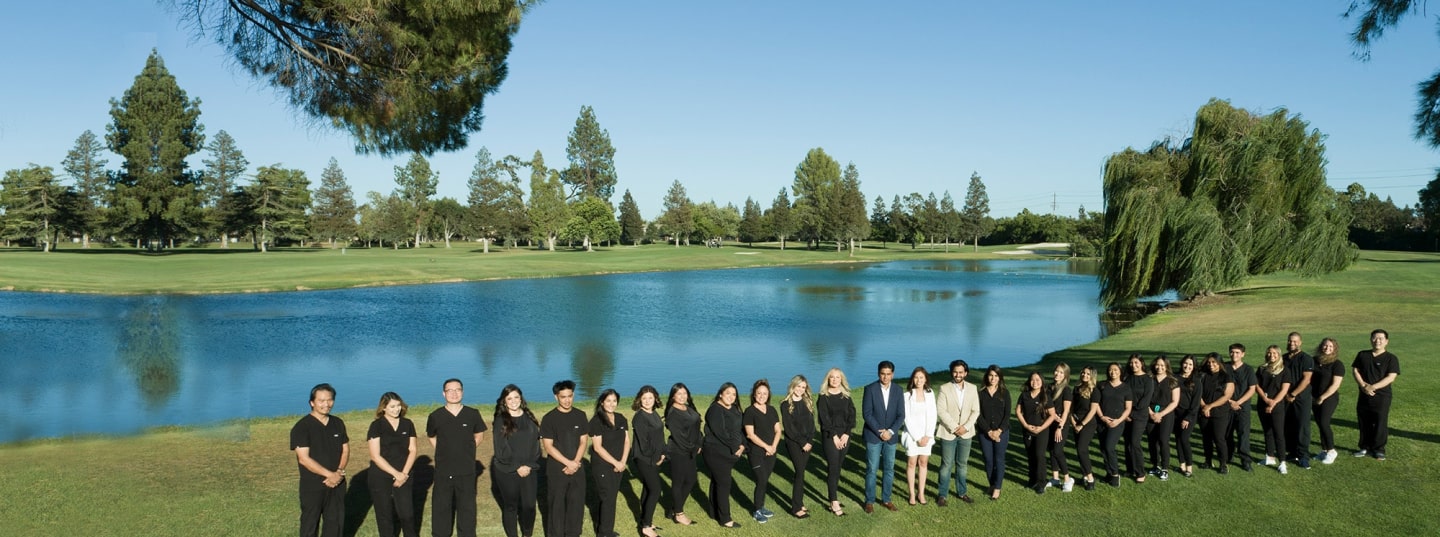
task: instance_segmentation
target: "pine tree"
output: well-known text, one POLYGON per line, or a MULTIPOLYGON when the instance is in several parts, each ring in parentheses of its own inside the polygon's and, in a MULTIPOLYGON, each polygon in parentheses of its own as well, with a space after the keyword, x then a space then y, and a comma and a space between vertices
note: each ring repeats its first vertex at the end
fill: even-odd
POLYGON ((782 187, 773 202, 770 210, 767 214, 771 231, 780 243, 781 251, 785 249, 785 240, 794 233, 795 225, 791 203, 788 196, 788 190, 782 187))
POLYGON ((311 228, 317 237, 325 239, 333 249, 337 238, 344 238, 347 245, 356 232, 356 204, 352 190, 336 159, 332 157, 321 176, 321 183, 314 196, 315 200, 313 212, 311 216, 311 228))
POLYGON ((205 205, 207 227, 219 232, 222 248, 228 248, 230 235, 225 223, 230 217, 224 212, 228 204, 224 201, 235 189, 237 180, 244 174, 248 166, 248 161, 237 147, 233 138, 226 131, 220 130, 206 148, 212 157, 201 162, 205 165, 202 184, 202 199, 205 205))
POLYGON ((792 190, 794 197, 794 219, 799 238, 815 243, 829 237, 838 236, 841 226, 838 194, 840 190, 837 186, 841 179, 840 165, 821 148, 815 148, 808 151, 806 156, 796 168, 792 190))
POLYGON ((411 205, 410 213, 414 219, 414 248, 419 246, 426 221, 430 214, 430 198, 435 195, 438 184, 438 172, 433 171, 427 159, 418 153, 412 155, 406 165, 394 167, 395 179, 398 188, 397 193, 401 199, 411 205))
POLYGON ((65 188, 61 186, 55 176, 52 168, 32 164, 24 169, 7 171, 0 183, 0 215, 0 235, 7 239, 34 238, 37 245, 41 246, 43 252, 50 252, 58 235, 57 219, 61 216, 62 199, 65 195, 65 188))
POLYGON ((537 237, 546 242, 548 251, 555 251, 555 243, 564 224, 568 222, 570 216, 565 200, 564 188, 559 172, 546 167, 542 154, 537 149, 529 164, 531 171, 530 185, 531 195, 528 215, 533 231, 537 237))
POLYGON ((989 198, 984 184, 977 172, 972 172, 967 190, 965 201, 961 213, 962 228, 965 234, 971 238, 974 251, 978 252, 978 242, 979 238, 988 234, 992 225, 989 219, 989 198))
POLYGON ((91 130, 87 130, 77 138, 74 146, 67 154, 62 163, 62 167, 75 183, 74 187, 77 197, 73 220, 82 236, 82 248, 89 248, 92 235, 99 233, 106 219, 105 201, 110 192, 109 182, 110 174, 105 168, 108 161, 100 157, 104 147, 97 136, 91 130))
POLYGON ((680 181, 675 180, 667 191, 663 204, 664 210, 658 221, 665 231, 673 236, 676 248, 680 246, 682 237, 687 245, 689 244, 689 235, 695 228, 692 212, 693 205, 680 181))
POLYGON ((860 187, 859 171, 853 163, 849 163, 844 171, 840 180, 835 186, 838 192, 835 196, 836 204, 834 215, 837 245, 843 240, 848 240, 850 244, 850 256, 853 257, 857 240, 862 241, 870 235, 871 227, 867 217, 865 199, 860 187))
POLYGON ((582 106, 575 125, 567 139, 566 155, 570 163, 569 167, 562 173, 562 179, 570 188, 569 199, 584 199, 590 197, 597 197, 607 201, 613 194, 617 179, 614 163, 615 151, 607 131, 601 128, 591 106, 582 106))
POLYGON ((746 198, 738 230, 739 240, 746 242, 752 246, 755 240, 764 236, 763 215, 763 211, 759 204, 750 197, 746 198))
POLYGON ((645 233, 645 223, 637 204, 628 189, 624 193, 619 209, 619 222, 621 230, 620 237, 621 242, 629 242, 638 246, 645 233))
POLYGON ((112 122, 107 128, 106 142, 110 150, 125 159, 115 181, 115 201, 111 208, 119 232, 140 239, 172 243, 174 237, 191 234, 203 228, 202 207, 197 174, 189 170, 185 159, 204 146, 203 126, 198 122, 200 101, 189 99, 166 68, 158 52, 152 50, 144 68, 121 99, 110 101, 112 122))
POLYGON ((303 171, 283 168, 278 165, 260 167, 251 183, 243 188, 249 201, 247 212, 256 236, 255 241, 261 252, 268 252, 268 246, 273 238, 289 238, 300 239, 306 236, 308 229, 306 213, 311 204, 308 180, 303 171))
POLYGON ((885 202, 882 196, 877 195, 875 199, 872 211, 869 218, 871 229, 870 238, 882 240, 882 247, 884 247, 888 241, 893 240, 893 230, 890 225, 889 220, 889 212, 885 202))

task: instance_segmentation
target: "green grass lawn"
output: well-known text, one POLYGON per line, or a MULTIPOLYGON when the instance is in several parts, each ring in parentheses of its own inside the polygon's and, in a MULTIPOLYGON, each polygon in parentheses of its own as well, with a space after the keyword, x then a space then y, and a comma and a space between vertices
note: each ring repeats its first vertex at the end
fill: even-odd
MULTIPOLYGON (((897 470, 898 513, 864 514, 858 506, 863 489, 863 446, 851 447, 840 486, 849 515, 838 519, 823 511, 824 469, 819 456, 810 463, 807 500, 813 517, 799 521, 786 516, 789 469, 783 456, 771 481, 769 506, 780 515, 763 526, 746 517, 752 485, 747 468, 737 468, 732 512, 746 526, 738 531, 724 530, 703 514, 703 498, 708 483, 703 474, 687 511, 700 524, 687 528, 665 521, 658 523, 666 536, 961 534, 974 531, 987 535, 1436 535, 1440 528, 1432 503, 1440 496, 1440 410, 1436 396, 1440 334, 1434 329, 1440 317, 1440 255, 1363 252, 1361 261, 1349 271, 1310 280, 1284 274, 1253 279, 1249 286, 1218 295, 1200 305, 1171 308, 1107 339, 1048 354, 1041 363, 1006 371, 1012 390, 1031 369, 1050 370, 1057 361, 1079 366, 1120 360, 1133 351, 1172 355, 1218 351, 1236 340, 1258 351, 1294 330, 1304 333, 1307 348, 1327 336, 1338 338, 1345 361, 1365 346, 1371 328, 1386 327, 1403 370, 1395 386, 1388 462, 1348 457, 1356 441, 1353 380, 1346 379, 1335 421, 1341 458, 1335 464, 1281 475, 1260 465, 1252 475, 1235 469, 1226 477, 1202 470, 1189 480, 1173 472, 1169 482, 1125 483, 1119 488, 1036 495, 1021 488, 1025 464, 1018 433, 1013 433, 1004 495, 999 501, 946 507, 905 505, 903 461, 897 470)), ((293 535, 298 517, 295 458, 285 447, 294 416, 212 427, 164 429, 133 437, 45 440, 0 447, 0 463, 11 491, 0 497, 4 535, 293 535)), ((362 437, 371 412, 342 413, 352 435, 350 474, 355 476, 369 465, 362 437)), ((483 535, 500 535, 499 511, 482 476, 478 525, 483 535)), ((629 504, 617 515, 617 530, 631 536, 638 481, 630 478, 621 494, 629 504)), ((355 535, 375 535, 373 517, 364 512, 363 493, 350 502, 355 535)), ((978 447, 971 459, 970 488, 977 498, 985 487, 978 447)), ((942 373, 952 356, 937 356, 925 367, 942 373)), ((975 380, 987 359, 967 356, 975 380)), ((1263 437, 1255 420, 1251 449, 1260 450, 1263 437)), ((414 408, 410 416, 422 425, 429 408, 414 408)), ((737 368, 736 383, 746 387, 752 381, 737 368)), ((468 394, 471 402, 489 401, 493 394, 468 394)), ((714 387, 693 386, 698 394, 712 393, 714 387)), ((531 400, 548 401, 548 394, 531 394, 531 400)), ((929 486, 933 500, 935 456, 929 486)), ((903 373, 918 364, 896 364, 903 373)), ((480 458, 489 459, 489 437, 480 458)), ((871 378, 850 379, 857 388, 871 378)), ((339 394, 374 399, 376 394, 339 394)), ((684 253, 701 258, 714 251, 684 253)), ((428 533, 428 509, 421 530, 428 533)), ((578 405, 589 413, 593 402, 578 405)), ((535 405, 538 415, 549 406, 535 405)))
POLYGON ((724 248, 679 247, 660 245, 598 247, 594 252, 564 249, 551 252, 529 248, 481 250, 480 244, 455 242, 451 248, 424 246, 414 249, 374 249, 284 248, 261 254, 242 244, 231 248, 181 248, 159 255, 146 255, 129 248, 63 248, 46 254, 32 249, 0 249, 0 290, 128 294, 143 293, 213 293, 321 289, 528 277, 550 277, 627 272, 664 271, 914 259, 966 259, 995 258, 1010 246, 987 246, 974 253, 970 247, 951 246, 948 254, 942 246, 913 248, 891 242, 888 248, 869 243, 852 256, 829 247, 809 251, 793 241, 782 251, 777 243, 757 243, 754 247, 729 243, 724 248))

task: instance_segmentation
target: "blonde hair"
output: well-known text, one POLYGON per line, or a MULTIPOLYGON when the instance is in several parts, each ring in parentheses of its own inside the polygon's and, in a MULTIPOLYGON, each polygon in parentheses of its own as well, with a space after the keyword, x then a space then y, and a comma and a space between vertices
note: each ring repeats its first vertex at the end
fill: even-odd
POLYGON ((1082 370, 1082 374, 1078 389, 1082 397, 1089 398, 1097 385, 1097 373, 1094 367, 1090 366, 1085 366, 1082 370), (1089 373, 1088 382, 1083 374, 1084 373, 1089 373))
POLYGON ((802 375, 795 375, 790 381, 784 401, 787 406, 787 410, 793 412, 795 402, 792 398, 795 388, 802 383, 806 384, 803 399, 808 410, 813 414, 815 410, 815 406, 812 397, 810 386, 808 380, 802 375))
POLYGON ((1051 389, 1051 401, 1056 403, 1063 394, 1064 389, 1068 387, 1068 383, 1070 374, 1070 369, 1068 364, 1062 362, 1057 365, 1056 369, 1061 371, 1064 380, 1053 382, 1051 389))
POLYGON ((827 371, 824 377, 824 381, 821 393, 828 393, 830 385, 830 378, 834 375, 838 375, 840 379, 840 384, 842 389, 841 393, 844 397, 849 398, 851 389, 844 373, 840 368, 834 367, 827 371))
POLYGON ((1280 353, 1278 345, 1269 345, 1266 350, 1266 362, 1264 365, 1265 371, 1273 375, 1281 373, 1284 369, 1284 362, 1283 357, 1280 353), (1272 351, 1274 352, 1277 357, 1273 362, 1269 359, 1272 351))
POLYGON ((1317 346, 1316 357, 1317 365, 1328 365, 1338 360, 1338 353, 1339 351, 1338 342, 1332 338, 1327 337, 1322 339, 1321 343, 1317 346), (1324 343, 1329 342, 1334 348, 1334 352, 1327 354, 1323 353, 1324 343))

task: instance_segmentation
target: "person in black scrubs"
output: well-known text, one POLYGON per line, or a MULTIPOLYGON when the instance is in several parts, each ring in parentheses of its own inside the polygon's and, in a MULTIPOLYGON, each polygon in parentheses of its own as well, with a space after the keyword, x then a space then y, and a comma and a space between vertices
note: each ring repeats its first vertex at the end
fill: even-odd
POLYGON ((1291 332, 1287 339, 1287 351, 1284 356, 1286 370, 1290 372, 1293 383, 1285 399, 1286 405, 1285 434, 1288 453, 1286 457, 1305 470, 1311 468, 1310 457, 1311 432, 1310 426, 1313 403, 1312 388, 1315 366, 1315 359, 1302 350, 1302 338, 1298 332, 1291 332))
POLYGON ((408 407, 397 393, 387 391, 381 397, 373 420, 366 435, 371 461, 371 467, 367 479, 376 516, 376 527, 380 537, 396 537, 402 533, 407 537, 416 537, 418 533, 414 517, 413 488, 410 478, 410 473, 418 455, 416 432, 413 422, 405 417, 408 407))
POLYGON ((573 407, 575 383, 569 380, 563 380, 553 384, 552 391, 557 402, 557 407, 546 413, 540 423, 540 436, 543 450, 548 457, 546 469, 548 506, 545 521, 547 537, 578 537, 582 530, 584 513, 586 472, 582 461, 587 447, 587 420, 584 412, 573 407))
POLYGON ((618 393, 612 389, 605 389, 598 397, 595 413, 588 426, 592 449, 591 458, 591 470, 594 476, 598 502, 595 532, 598 537, 619 537, 614 528, 617 498, 632 447, 628 424, 625 416, 617 411, 619 399, 618 393))
POLYGON ((738 404, 738 392, 734 383, 724 382, 705 415, 704 459, 711 474, 709 491, 710 513, 721 526, 728 528, 739 528, 740 524, 732 519, 730 509, 730 493, 733 482, 732 470, 745 451, 743 424, 743 417, 738 404))
POLYGON ((1093 367, 1087 366, 1082 369, 1079 384, 1074 391, 1072 409, 1069 420, 1072 428, 1075 432, 1075 447, 1084 481, 1083 486, 1088 491, 1094 491, 1094 477, 1090 447, 1098 426, 1100 413, 1096 371, 1093 367))
POLYGON ((534 533, 537 502, 538 476, 541 454, 538 421, 529 408, 519 387, 511 383, 503 388, 497 401, 493 423, 496 433, 493 437, 494 453, 491 466, 491 478, 498 493, 496 498, 502 511, 502 527, 507 537, 530 536, 534 533))
POLYGON ((1203 364, 1199 392, 1200 401, 1199 420, 1202 430, 1202 441, 1206 467, 1210 467, 1212 460, 1212 446, 1216 456, 1214 460, 1219 463, 1218 474, 1228 474, 1230 423, 1233 412, 1232 404, 1235 385, 1230 370, 1220 362, 1218 355, 1212 352, 1207 355, 1203 364))
POLYGON ((1062 492, 1069 492, 1073 489, 1074 481, 1068 474, 1068 465, 1065 454, 1065 439, 1070 428, 1070 416, 1073 409, 1073 392, 1068 382, 1070 371, 1068 364, 1059 363, 1053 373, 1053 382, 1049 388, 1049 412, 1052 419, 1049 458, 1051 477, 1050 485, 1061 488, 1062 492))
POLYGON ((766 494, 768 490, 768 482, 774 467, 781 440, 781 431, 780 418, 776 410, 769 404, 770 388, 767 379, 760 379, 752 386, 751 403, 743 412, 742 421, 749 461, 754 477, 753 503, 755 507, 752 517, 759 523, 764 523, 774 516, 774 512, 766 508, 766 494))
POLYGON ((830 511, 836 516, 844 516, 844 512, 838 496, 838 485, 842 472, 842 463, 850 441, 851 433, 856 425, 855 408, 850 395, 850 388, 843 372, 838 368, 832 368, 826 373, 825 380, 818 399, 818 421, 822 439, 821 443, 827 462, 827 497, 830 503, 830 511))
MULTIPOLYGON (((1253 367, 1243 361, 1245 354, 1245 345, 1238 343, 1229 346, 1230 362, 1228 366, 1235 386, 1233 397, 1230 403, 1231 410, 1230 435, 1232 454, 1239 457, 1243 471, 1252 471, 1252 456, 1250 452, 1251 414, 1253 396, 1257 388, 1258 380, 1253 367)), ((1231 462, 1227 457, 1223 462, 1227 465, 1231 462)))
POLYGON ((1338 343, 1333 339, 1328 337, 1323 339, 1318 348, 1315 359, 1317 365, 1312 380, 1313 410, 1312 414, 1320 437, 1322 450, 1320 459, 1323 464, 1333 464, 1338 456, 1331 424, 1335 410, 1338 406, 1339 389, 1344 380, 1345 366, 1339 359, 1338 343))
POLYGON ((790 507, 789 513, 796 518, 808 518, 809 514, 804 503, 805 477, 806 469, 813 447, 816 430, 815 410, 807 379, 802 375, 796 375, 790 381, 787 395, 779 406, 786 449, 793 471, 790 507))
POLYGON ((1125 427, 1125 447, 1127 476, 1142 484, 1146 478, 1144 441, 1149 424, 1149 419, 1156 387, 1154 379, 1148 373, 1142 357, 1138 354, 1131 354, 1127 364, 1125 382, 1130 386, 1133 399, 1132 411, 1125 427))
POLYGON ((1151 469, 1149 473, 1164 481, 1169 479, 1170 458, 1169 445, 1171 434, 1175 424, 1175 411, 1179 404, 1180 388, 1178 382, 1171 374, 1170 365, 1167 358, 1162 355, 1156 357, 1150 365, 1156 388, 1150 407, 1146 411, 1149 415, 1148 443, 1151 469))
POLYGON ((1107 367, 1107 382, 1101 386, 1098 402, 1101 422, 1104 426, 1102 440, 1102 452, 1104 456, 1107 483, 1114 487, 1118 487, 1120 483, 1118 456, 1118 444, 1125 431, 1125 427, 1130 416, 1133 412, 1134 398, 1131 386, 1122 380, 1121 365, 1112 362, 1107 367))
POLYGON ((1047 485, 1045 476, 1046 460, 1049 452, 1048 441, 1051 435, 1049 428, 1055 419, 1050 412, 1050 399, 1041 374, 1034 370, 1029 376, 1015 409, 1016 415, 1024 432, 1023 436, 1028 466, 1028 476, 1027 487, 1042 495, 1047 485))
POLYGON ((1369 454, 1378 460, 1386 460, 1385 448, 1388 440, 1388 415, 1392 400, 1392 385, 1400 372, 1398 357, 1386 350, 1388 345, 1388 331, 1377 329, 1370 334, 1372 349, 1357 353, 1351 367, 1360 390, 1357 402, 1357 417, 1359 432, 1358 449, 1353 456, 1362 457, 1369 454))
POLYGON ((1257 373, 1257 391, 1262 405, 1257 409, 1260 418, 1265 442, 1265 466, 1275 466, 1278 460, 1278 471, 1282 474, 1287 474, 1285 440, 1285 401, 1291 385, 1291 372, 1287 370, 1278 346, 1272 345, 1266 349, 1265 362, 1257 373))
POLYGON ((694 523, 684 512, 685 506, 689 496, 697 482, 696 460, 702 448, 701 416, 691 403, 688 388, 684 383, 677 383, 672 386, 667 399, 665 411, 665 426, 670 432, 666 455, 670 458, 670 472, 672 491, 672 518, 677 524, 688 526, 694 523))
POLYGON ((463 405, 463 384, 459 379, 451 378, 442 383, 443 394, 446 404, 432 412, 427 419, 427 435, 434 450, 435 482, 432 491, 432 537, 450 537, 453 528, 460 537, 474 537, 476 521, 476 483, 477 477, 476 450, 487 428, 477 409, 463 405))
POLYGON ((1175 413, 1175 426, 1176 454, 1181 474, 1187 477, 1193 476, 1193 450, 1191 440, 1192 434, 1198 427, 1198 419, 1200 403, 1199 388, 1199 376, 1196 361, 1193 355, 1187 354, 1181 359, 1177 381, 1179 397, 1175 413))
POLYGON ((640 478, 643 487, 640 496, 640 510, 637 517, 638 530, 645 537, 659 537, 654 524, 654 514, 660 495, 659 466, 666 460, 663 424, 655 408, 659 403, 658 391, 652 386, 646 385, 641 387, 632 404, 634 415, 632 422, 634 471, 640 478))
POLYGON ((301 537, 325 536, 337 537, 342 534, 345 515, 344 497, 346 492, 345 481, 349 455, 348 437, 343 420, 329 414, 334 405, 336 391, 328 384, 322 383, 311 388, 309 404, 312 410, 293 426, 290 433, 290 449, 295 451, 299 470, 300 532, 301 537), (320 532, 323 518, 323 533, 320 532))
POLYGON ((1011 402, 1009 393, 1004 384, 1003 374, 997 364, 988 366, 979 391, 980 411, 976 424, 977 437, 979 435, 984 465, 984 470, 988 480, 991 500, 998 500, 1004 477, 1006 452, 1008 448, 1011 402))

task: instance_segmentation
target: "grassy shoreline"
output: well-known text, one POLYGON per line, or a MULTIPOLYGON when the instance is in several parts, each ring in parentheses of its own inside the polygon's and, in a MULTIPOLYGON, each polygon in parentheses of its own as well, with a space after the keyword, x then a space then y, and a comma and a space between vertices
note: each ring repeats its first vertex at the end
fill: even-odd
MULTIPOLYGON (((1440 366, 1427 359, 1440 352, 1440 334, 1432 330, 1440 316, 1440 255, 1364 251, 1361 262, 1347 272, 1311 279, 1284 274, 1262 277, 1197 306, 1171 308, 1111 337, 1046 355, 1039 363, 1006 370, 1008 384, 1015 389, 1029 370, 1047 371, 1062 360, 1074 367, 1120 360, 1134 350, 1149 356, 1218 351, 1239 340, 1252 349, 1247 360, 1256 364, 1265 345, 1281 342, 1288 331, 1299 330, 1310 348, 1322 337, 1336 337, 1346 358, 1365 347, 1368 330, 1381 326, 1392 333, 1391 350, 1401 358, 1403 372, 1396 384, 1388 462, 1347 457, 1355 442, 1353 380, 1345 380, 1335 426, 1341 461, 1284 476, 1261 466, 1251 475, 1235 469, 1228 477, 1202 471, 1189 479, 1176 476, 1169 481, 1038 496, 1022 489, 1025 460, 1018 432, 1012 434, 1004 493, 1000 501, 946 507, 904 505, 904 464, 896 471, 899 512, 865 515, 858 506, 863 489, 863 447, 851 446, 840 485, 848 516, 838 519, 822 511, 823 463, 811 458, 806 501, 814 514, 806 521, 782 515, 764 526, 745 518, 752 485, 748 470, 736 469, 732 505, 746 535, 882 535, 918 531, 946 531, 958 525, 996 535, 1065 533, 1081 535, 1306 534, 1434 534, 1440 531, 1440 520, 1426 515, 1440 488, 1440 400, 1431 395, 1440 387, 1440 366)), ((128 438, 58 439, 0 447, 0 461, 18 489, 0 497, 0 518, 8 521, 6 534, 181 535, 271 535, 295 532, 295 458, 284 447, 293 416, 252 420, 207 428, 168 428, 128 438)), ((730 535, 703 514, 702 502, 708 481, 703 475, 687 511, 700 524, 687 528, 661 521, 665 535, 684 537, 730 535)), ((369 465, 361 437, 369 412, 342 413, 352 435, 350 473, 356 475, 369 465)), ((499 535, 499 512, 489 492, 489 476, 481 476, 478 523, 484 535, 499 535)), ((770 485, 771 510, 787 507, 789 465, 783 456, 770 485)), ((639 485, 631 478, 623 488, 616 529, 629 533, 639 485)), ((346 534, 375 535, 373 517, 358 511, 346 534)), ((986 486, 978 452, 971 457, 969 485, 975 494, 986 486)), ((921 365, 940 372, 952 356, 938 356, 921 365)), ((983 358, 965 357, 972 365, 972 382, 985 364, 983 358)), ((930 460, 929 490, 933 494, 938 456, 930 460)), ((1262 449, 1258 421, 1252 431, 1253 451, 1262 449)), ((410 417, 422 425, 427 408, 415 408, 410 417)), ((488 402, 491 395, 471 393, 468 402, 488 402)), ((694 386, 703 404, 711 387, 694 386)), ((531 401, 549 401, 548 394, 530 394, 531 401)), ((489 437, 479 458, 489 460, 489 437)), ((1098 446, 1091 446, 1091 458, 1099 462, 1098 446)), ((870 378, 853 378, 856 390, 870 378)), ((903 372, 917 364, 897 364, 903 372)), ((536 404, 537 414, 550 407, 536 404)))
POLYGON ((455 243, 454 248, 430 247, 397 250, 371 249, 285 248, 261 254, 246 248, 227 249, 209 248, 183 249, 160 255, 145 255, 130 249, 104 248, 63 248, 48 254, 33 250, 0 249, 0 291, 23 291, 123 295, 146 294, 204 294, 294 291, 526 278, 541 278, 604 274, 936 259, 1057 259, 1041 255, 1000 255, 1014 246, 982 246, 977 253, 971 247, 917 248, 892 243, 885 247, 870 244, 851 255, 828 248, 805 250, 803 244, 791 243, 782 251, 777 243, 758 243, 754 246, 729 244, 722 248, 682 247, 659 245, 601 247, 594 252, 563 250, 552 252, 527 248, 482 250, 474 243, 455 243))

